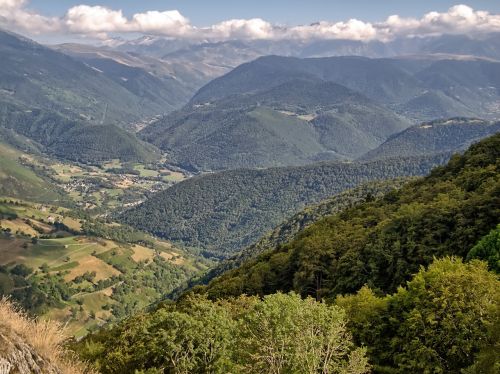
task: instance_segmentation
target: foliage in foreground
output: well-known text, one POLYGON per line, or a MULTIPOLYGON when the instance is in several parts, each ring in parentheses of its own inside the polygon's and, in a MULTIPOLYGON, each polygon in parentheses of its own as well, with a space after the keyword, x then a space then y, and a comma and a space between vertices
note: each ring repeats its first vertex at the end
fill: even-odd
POLYGON ((476 260, 466 263, 456 257, 436 260, 426 269, 422 268, 406 285, 391 295, 381 297, 365 286, 355 295, 338 296, 334 304, 318 302, 309 297, 303 300, 296 294, 272 294, 262 298, 243 296, 227 300, 211 301, 203 295, 189 294, 175 304, 164 305, 153 312, 138 315, 109 330, 103 330, 79 343, 76 347, 82 358, 92 361, 103 373, 132 373, 136 370, 155 373, 366 373, 372 370, 379 373, 458 373, 465 369, 469 373, 492 373, 499 368, 500 327, 500 282, 494 273, 488 272, 486 263, 476 260))
POLYGON ((487 261, 489 269, 500 275, 500 224, 495 229, 491 230, 490 233, 480 240, 469 252, 466 259, 479 259, 487 261))
POLYGON ((370 359, 377 372, 430 373, 457 373, 475 364, 468 372, 493 373, 500 368, 500 337, 498 333, 500 322, 500 283, 495 274, 488 272, 486 263, 475 260, 467 264, 456 258, 445 258, 434 262, 427 270, 421 269, 405 287, 400 287, 396 293, 383 297, 376 296, 373 291, 366 287, 362 288, 356 295, 338 297, 336 303, 346 309, 349 319, 349 329, 353 334, 356 344, 367 346, 370 359))
POLYGON ((145 370, 151 373, 286 373, 343 373, 360 374, 370 372, 364 348, 355 348, 347 328, 346 314, 341 308, 317 302, 310 298, 302 299, 296 294, 277 294, 261 299, 244 296, 227 301, 213 302, 200 295, 192 295, 174 305, 166 305, 150 314, 137 315, 114 329, 100 332, 78 345, 82 357, 93 361, 102 373, 132 373, 136 370, 145 370))

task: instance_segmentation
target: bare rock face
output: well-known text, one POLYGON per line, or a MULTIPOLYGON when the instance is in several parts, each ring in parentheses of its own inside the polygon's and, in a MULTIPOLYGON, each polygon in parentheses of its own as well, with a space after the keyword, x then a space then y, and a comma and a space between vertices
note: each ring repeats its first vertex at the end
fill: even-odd
POLYGON ((8 335, 7 335, 0 331, 0 374, 30 374, 34 373, 47 374, 62 374, 62 371, 55 367, 46 359, 39 354, 19 336, 11 330, 8 335))

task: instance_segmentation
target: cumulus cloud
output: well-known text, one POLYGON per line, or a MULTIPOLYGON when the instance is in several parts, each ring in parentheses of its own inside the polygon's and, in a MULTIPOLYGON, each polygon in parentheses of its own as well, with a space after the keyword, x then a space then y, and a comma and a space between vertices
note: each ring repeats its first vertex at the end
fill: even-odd
POLYGON ((244 19, 235 19, 222 22, 204 30, 211 38, 227 39, 233 38, 236 39, 271 39, 275 37, 276 28, 271 24, 259 18, 246 20, 244 19))
POLYGON ((457 5, 452 7, 446 12, 441 13, 437 12, 430 12, 424 15, 421 19, 407 18, 403 18, 396 15, 391 16, 384 22, 376 24, 379 38, 384 39, 388 39, 400 36, 430 36, 444 34, 475 34, 489 32, 500 32, 500 15, 496 14, 492 14, 486 11, 477 11, 470 7, 465 5, 457 5))
POLYGON ((320 22, 305 26, 299 26, 293 27, 287 30, 287 34, 294 38, 305 39, 312 39, 316 38, 321 39, 337 39, 360 40, 371 40, 377 38, 377 30, 371 23, 367 23, 356 19, 351 19, 345 22, 330 23, 328 22, 320 22))
POLYGON ((190 34, 193 30, 188 19, 184 17, 181 13, 176 10, 166 11, 161 12, 157 11, 148 11, 144 13, 139 13, 134 15, 131 22, 129 24, 130 29, 133 31, 138 31, 146 33, 153 33, 170 35, 172 36, 177 35, 177 36, 190 34))
POLYGON ((123 15, 121 10, 112 10, 108 8, 100 6, 95 6, 80 5, 70 8, 67 12, 63 22, 70 32, 79 33, 100 33, 120 31, 126 31, 126 28, 128 21, 123 15))
POLYGON ((396 37, 407 36, 430 36, 434 35, 466 33, 471 35, 488 32, 500 32, 500 15, 474 9, 465 5, 456 5, 444 12, 430 12, 419 18, 406 18, 395 15, 388 17, 385 21, 373 23, 355 19, 339 22, 321 21, 310 25, 292 26, 274 25, 260 18, 250 19, 232 19, 207 27, 200 28, 191 24, 189 20, 176 10, 162 11, 153 10, 135 14, 128 18, 121 11, 99 6, 78 5, 69 9, 64 16, 56 18, 47 17, 30 10, 26 0, 0 0, 0 25, 14 28, 32 34, 55 33, 67 33, 89 37, 106 38, 111 33, 139 33, 181 38, 214 40, 247 39, 343 39, 367 41, 372 40, 390 40, 396 37))
POLYGON ((56 18, 46 17, 35 12, 27 9, 25 0, 0 0, 0 25, 8 29, 18 29, 29 32, 33 34, 38 34, 58 31, 60 27, 60 19, 56 18))

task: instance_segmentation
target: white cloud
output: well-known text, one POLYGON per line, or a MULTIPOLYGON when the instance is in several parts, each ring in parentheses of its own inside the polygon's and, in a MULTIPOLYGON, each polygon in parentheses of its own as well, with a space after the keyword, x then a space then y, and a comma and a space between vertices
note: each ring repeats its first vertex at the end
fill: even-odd
POLYGON ((189 20, 176 10, 162 11, 153 10, 135 14, 128 18, 124 16, 121 10, 116 10, 101 6, 78 5, 69 9, 63 17, 55 18, 47 17, 29 10, 27 0, 0 0, 0 25, 31 34, 58 33, 68 33, 88 37, 106 38, 109 33, 140 33, 182 38, 216 40, 241 39, 332 39, 369 40, 388 40, 401 36, 427 36, 432 35, 466 33, 470 35, 487 32, 500 32, 500 15, 474 9, 465 5, 455 5, 445 12, 429 12, 419 19, 415 18, 405 18, 395 15, 388 17, 385 21, 374 23, 353 19, 343 22, 331 22, 323 21, 308 25, 286 27, 272 24, 260 18, 250 19, 231 19, 208 27, 200 28, 192 25, 189 20))
POLYGON ((500 32, 500 15, 494 14, 484 11, 476 11, 472 8, 466 5, 457 5, 452 7, 446 12, 442 13, 436 12, 430 12, 424 15, 421 19, 407 18, 402 18, 396 15, 390 16, 386 21, 376 25, 380 38, 392 38, 398 36, 425 36, 445 34, 474 34, 488 32, 500 32))
POLYGON ((26 9, 26 0, 0 0, 0 25, 8 29, 18 29, 35 34, 54 32, 59 29, 60 19, 47 17, 26 9))
POLYGON ((304 39, 302 38, 311 39, 339 39, 362 40, 369 40, 377 38, 377 31, 371 23, 366 23, 356 19, 351 19, 345 22, 330 23, 328 22, 320 22, 310 25, 293 27, 287 30, 287 34, 295 38, 304 39))
POLYGON ((271 39, 275 37, 275 27, 270 23, 259 18, 246 20, 244 19, 236 19, 224 21, 209 28, 201 31, 208 34, 209 37, 220 39, 271 39))
POLYGON ((128 21, 123 15, 121 10, 112 10, 108 8, 100 6, 95 6, 79 5, 73 7, 68 10, 62 22, 70 32, 77 33, 91 33, 121 32, 126 31, 126 28, 128 21))
POLYGON ((184 17, 181 13, 176 10, 171 11, 165 11, 161 12, 157 11, 150 11, 133 15, 132 21, 129 24, 129 28, 133 31, 148 33, 154 33, 172 35, 170 36, 179 35, 183 35, 190 34, 193 29, 188 19, 184 17))

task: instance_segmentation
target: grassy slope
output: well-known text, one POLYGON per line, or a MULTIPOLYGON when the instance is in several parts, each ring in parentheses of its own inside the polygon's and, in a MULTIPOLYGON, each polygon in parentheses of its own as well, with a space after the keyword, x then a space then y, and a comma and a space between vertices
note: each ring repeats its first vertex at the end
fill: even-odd
POLYGON ((35 201, 52 201, 60 198, 59 194, 55 191, 55 187, 48 182, 42 179, 29 168, 22 165, 19 159, 21 157, 28 157, 27 155, 1 142, 0 143, 0 195, 25 198, 35 201))
MULTIPOLYGON (((79 336, 86 334, 89 330, 113 318, 108 308, 118 303, 125 305, 133 305, 132 311, 142 308, 157 300, 185 280, 188 275, 198 271, 205 266, 194 257, 166 242, 157 241, 154 249, 138 244, 127 244, 101 238, 91 237, 78 233, 80 226, 79 220, 72 218, 69 210, 46 205, 19 201, 18 204, 0 202, 0 212, 4 218, 0 220, 1 229, 10 228, 10 234, 0 233, 0 265, 6 265, 10 268, 16 264, 24 264, 34 269, 38 269, 43 265, 48 268, 48 275, 60 277, 62 281, 75 288, 82 287, 82 291, 75 293, 69 300, 60 302, 43 311, 44 316, 68 324, 69 333, 79 336), (166 288, 162 291, 137 281, 137 288, 133 289, 134 280, 125 281, 126 277, 154 277, 147 265, 138 269, 139 263, 147 261, 150 265, 157 256, 165 260, 174 267, 179 268, 178 279, 172 279, 171 289, 166 288), (75 230, 77 234, 61 232, 64 237, 58 238, 38 239, 37 243, 32 243, 31 237, 39 237, 44 234, 36 231, 32 227, 44 228, 47 235, 54 229, 48 222, 50 216, 75 230), (92 282, 75 283, 75 278, 93 270, 96 274, 92 282), (100 290, 86 289, 101 281, 109 281, 113 277, 117 278, 110 286, 100 290), (120 300, 113 296, 116 288, 124 281, 131 284, 131 289, 123 288, 118 292, 122 293, 120 300), (72 309, 78 308, 82 308, 72 317, 72 309), (17 215, 16 219, 7 219, 13 212, 17 215), (95 313, 95 318, 90 317, 95 313)), ((0 289, 13 287, 10 278, 0 271, 0 289)), ((31 277, 42 279, 44 275, 39 269, 31 277)), ((167 273, 160 275, 166 277, 167 273)))

